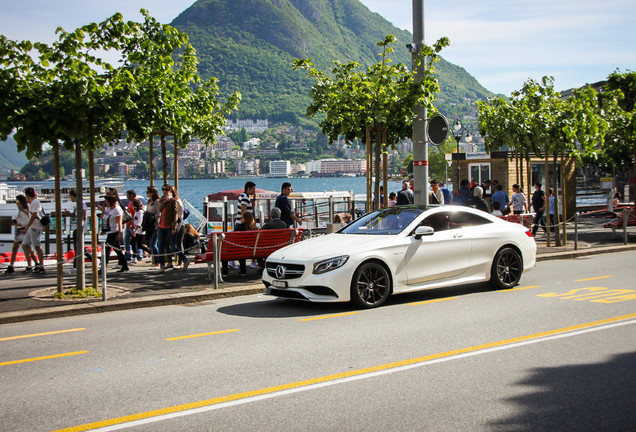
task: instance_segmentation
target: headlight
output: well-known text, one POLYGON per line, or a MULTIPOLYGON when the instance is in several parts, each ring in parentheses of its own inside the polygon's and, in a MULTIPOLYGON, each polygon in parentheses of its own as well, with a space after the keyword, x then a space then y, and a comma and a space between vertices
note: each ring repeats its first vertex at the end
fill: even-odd
POLYGON ((350 256, 340 256, 318 262, 314 264, 313 269, 313 274, 321 274, 335 269, 340 267, 345 264, 349 257, 350 256))

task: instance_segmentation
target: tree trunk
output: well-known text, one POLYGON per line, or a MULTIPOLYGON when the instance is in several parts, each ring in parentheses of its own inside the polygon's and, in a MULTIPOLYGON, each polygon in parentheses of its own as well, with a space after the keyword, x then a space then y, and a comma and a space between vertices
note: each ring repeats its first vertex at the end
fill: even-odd
POLYGON ((551 224, 550 217, 550 188, 549 165, 549 155, 547 147, 545 150, 545 160, 544 164, 545 174, 545 185, 544 185, 546 196, 546 204, 544 214, 546 218, 548 229, 546 233, 547 238, 547 242, 546 246, 549 247, 551 246, 551 230, 549 229, 551 224))
POLYGON ((368 212, 372 210, 372 175, 373 171, 372 166, 372 156, 371 133, 371 127, 367 126, 366 129, 366 166, 367 170, 366 175, 366 207, 365 211, 368 212))
MULTIPOLYGON (((56 142, 53 147, 54 159, 55 195, 55 222, 56 242, 57 264, 56 268, 57 274, 57 292, 61 294, 63 291, 63 269, 62 265, 63 261, 62 226, 61 195, 60 194, 61 189, 60 168, 60 163, 59 146, 56 142)), ((45 265, 42 261, 41 265, 45 265)))
POLYGON ((555 215, 555 219, 557 222, 555 228, 555 246, 561 246, 561 239, 559 231, 559 215, 558 204, 559 200, 558 196, 559 186, 559 177, 560 176, 556 175, 557 169, 557 154, 556 151, 553 155, 553 170, 555 174, 555 189, 554 193, 555 197, 555 207, 554 211, 555 215))
MULTIPOLYGON (((94 156, 94 151, 90 150, 88 155, 89 159, 90 196, 90 220, 91 234, 92 258, 91 262, 92 274, 92 283, 93 289, 97 290, 98 284, 98 260, 97 256, 98 242, 98 227, 96 210, 95 187, 94 156)), ((85 262, 82 256, 81 263, 85 262)))
MULTIPOLYGON (((562 193, 563 213, 562 218, 563 222, 562 229, 563 237, 562 244, 563 246, 567 245, 567 232, 566 228, 567 218, 567 184, 565 180, 565 169, 564 152, 562 151, 560 156, 561 160, 561 177, 562 193)), ((560 220, 556 219, 556 225, 559 225, 559 221, 560 220)), ((558 233, 559 231, 555 227, 555 233, 558 233)))
POLYGON ((78 262, 76 266, 76 287, 79 291, 85 289, 85 278, 83 261, 84 249, 84 225, 83 192, 82 169, 82 150, 80 142, 75 142, 75 149, 76 181, 76 188, 75 186, 77 200, 76 203, 76 215, 77 229, 76 248, 75 252, 76 256, 81 258, 81 264, 78 262))
POLYGON ((153 159, 154 147, 153 145, 154 137, 155 136, 151 135, 149 141, 149 175, 150 187, 154 186, 154 161, 153 159))
POLYGON ((375 178, 374 189, 374 206, 373 210, 378 210, 380 207, 380 197, 379 190, 381 174, 380 164, 381 162, 381 129, 376 127, 375 132, 375 144, 374 151, 375 155, 374 166, 374 174, 375 178))
POLYGON ((179 189, 178 185, 179 177, 179 169, 178 153, 179 155, 178 148, 178 144, 177 137, 178 136, 174 135, 174 186, 175 190, 179 195, 179 189))
POLYGON ((162 130, 161 135, 161 146, 162 156, 163 178, 163 184, 167 184, 168 182, 167 162, 166 145, 165 135, 164 134, 162 130))

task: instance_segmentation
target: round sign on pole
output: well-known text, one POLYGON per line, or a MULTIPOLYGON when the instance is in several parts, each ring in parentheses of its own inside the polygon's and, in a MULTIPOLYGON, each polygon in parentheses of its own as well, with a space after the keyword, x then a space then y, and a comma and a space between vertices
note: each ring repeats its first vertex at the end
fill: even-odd
POLYGON ((449 126, 447 120, 441 113, 436 113, 428 119, 427 126, 427 134, 431 143, 438 146, 444 143, 448 135, 449 130, 449 126))

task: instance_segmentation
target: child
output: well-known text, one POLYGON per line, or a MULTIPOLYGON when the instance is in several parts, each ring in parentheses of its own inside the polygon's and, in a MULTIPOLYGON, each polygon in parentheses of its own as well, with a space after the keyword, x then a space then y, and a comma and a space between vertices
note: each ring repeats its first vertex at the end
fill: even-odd
POLYGON ((503 214, 501 210, 501 205, 498 201, 494 201, 493 203, 492 201, 492 210, 493 208, 492 215, 495 216, 503 216, 503 214))

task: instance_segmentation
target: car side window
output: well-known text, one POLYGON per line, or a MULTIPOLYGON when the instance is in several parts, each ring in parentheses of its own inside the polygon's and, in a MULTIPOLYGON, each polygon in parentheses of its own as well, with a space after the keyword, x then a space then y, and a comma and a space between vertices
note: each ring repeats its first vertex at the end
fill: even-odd
POLYGON ((471 213, 458 212, 451 215, 450 222, 451 226, 455 228, 471 227, 483 225, 488 224, 493 222, 488 219, 471 213))
POLYGON ((436 232, 488 224, 493 222, 480 216, 469 213, 447 211, 449 212, 442 212, 436 213, 424 219, 420 225, 431 226, 436 232))

